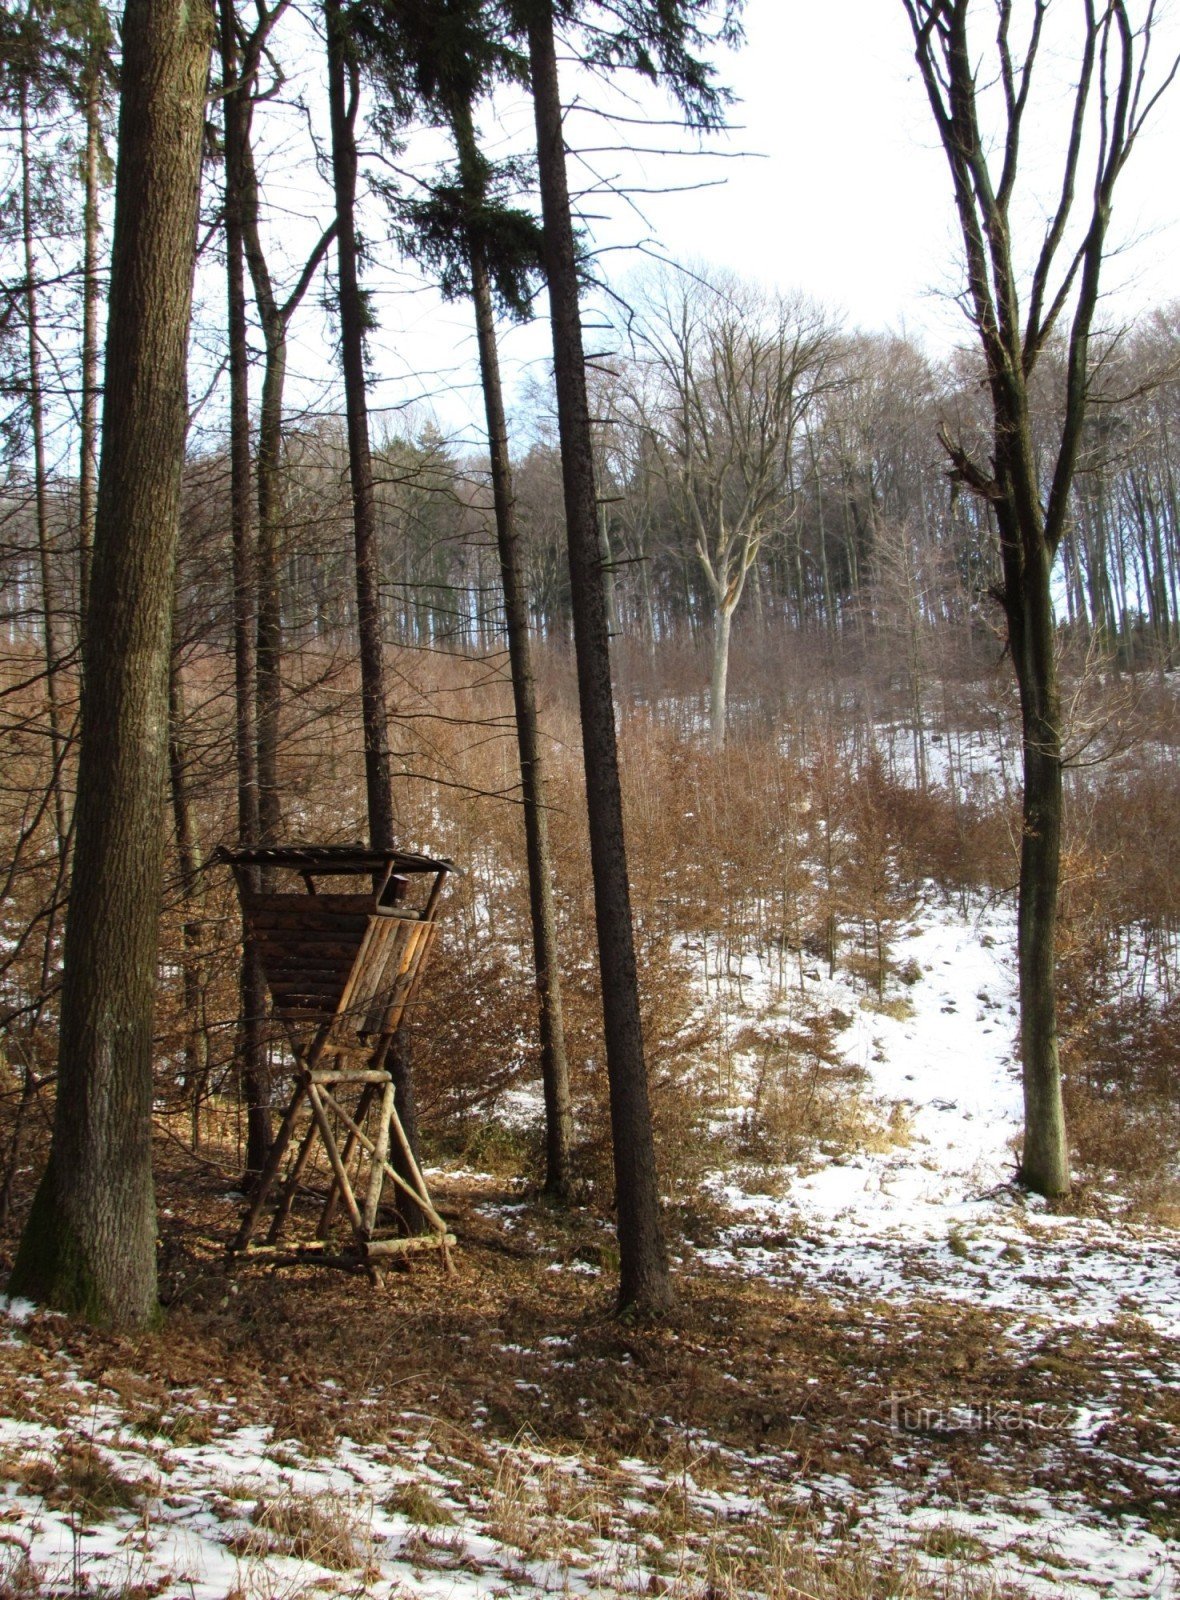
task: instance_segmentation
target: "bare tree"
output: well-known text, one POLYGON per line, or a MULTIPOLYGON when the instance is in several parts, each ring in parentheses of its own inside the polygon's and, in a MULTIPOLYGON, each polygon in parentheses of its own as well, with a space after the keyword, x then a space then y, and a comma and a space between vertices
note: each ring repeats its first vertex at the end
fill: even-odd
POLYGON ((648 282, 633 328, 641 360, 655 369, 656 393, 644 420, 657 442, 657 461, 692 542, 713 606, 713 640, 710 694, 710 735, 715 751, 725 744, 729 650, 733 618, 763 544, 787 519, 793 482, 792 453, 801 419, 826 381, 835 346, 834 332, 817 309, 796 298, 765 293, 728 275, 709 282, 682 274, 666 274, 648 282))
POLYGON ((81 375, 79 480, 79 610, 84 628, 89 589, 89 571, 93 543, 98 461, 99 333, 102 288, 99 263, 101 236, 99 205, 102 184, 103 124, 109 98, 111 25, 104 6, 94 0, 84 10, 85 52, 79 88, 84 108, 86 136, 83 164, 84 191, 82 284, 83 316, 81 375))
POLYGON ((254 569, 257 597, 257 634, 255 650, 258 812, 260 843, 275 843, 282 830, 282 808, 278 769, 281 699, 282 619, 279 586, 283 521, 283 409, 291 323, 321 266, 337 231, 335 218, 325 228, 305 260, 290 291, 282 298, 274 283, 262 236, 262 202, 252 140, 252 114, 258 76, 269 39, 289 0, 280 0, 272 7, 260 4, 256 25, 244 41, 239 67, 240 82, 233 116, 226 121, 226 135, 237 143, 226 170, 239 187, 234 203, 263 337, 264 361, 255 467, 258 514, 254 569))
POLYGON ((1065 529, 1089 397, 1092 335, 1115 186, 1147 117, 1176 74, 1176 62, 1153 87, 1147 77, 1156 5, 1146 0, 1136 27, 1128 0, 1086 0, 1071 9, 1077 56, 1058 194, 1030 262, 1020 260, 1015 235, 1016 199, 1025 125, 1042 43, 1049 0, 1033 0, 1022 45, 1013 38, 1013 0, 901 0, 913 32, 919 70, 950 170, 966 260, 966 308, 983 350, 992 421, 991 460, 983 460, 944 426, 941 435, 954 479, 991 504, 998 528, 1003 578, 995 594, 1003 609, 1022 708, 1023 814, 1018 921, 1018 953, 1025 1122, 1021 1175, 1028 1186, 1048 1196, 1069 1192, 1070 1174, 1058 1055, 1055 966, 1062 818, 1062 708, 1057 675, 1052 569, 1065 529), (1053 330, 1065 323, 1068 354, 1062 382, 1059 428, 1043 465, 1035 449, 1030 399, 1032 374, 1053 330), (986 61, 968 26, 983 14, 991 29, 986 61), (1079 187, 1087 198, 1080 220, 1073 215, 1079 187))
POLYGON ((365 58, 399 122, 423 113, 450 132, 458 163, 430 185, 427 199, 400 203, 402 248, 436 270, 447 298, 471 297, 475 317, 519 756, 546 1121, 546 1192, 568 1198, 573 1119, 564 1031, 553 873, 524 566, 518 529, 496 324, 498 308, 521 321, 531 315, 532 294, 541 264, 541 230, 535 216, 508 201, 518 174, 514 166, 500 170, 481 153, 475 118, 475 105, 499 80, 523 76, 521 53, 498 35, 490 16, 466 2, 441 7, 432 0, 381 0, 358 19, 365 58))

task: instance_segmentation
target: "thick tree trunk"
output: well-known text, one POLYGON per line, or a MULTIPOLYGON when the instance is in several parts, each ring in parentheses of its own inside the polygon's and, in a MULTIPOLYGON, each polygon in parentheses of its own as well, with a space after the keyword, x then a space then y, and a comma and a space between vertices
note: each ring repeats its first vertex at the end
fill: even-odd
POLYGON ((167 777, 168 687, 174 567, 187 410, 186 357, 211 28, 210 10, 183 0, 127 0, 101 459, 92 581, 92 625, 87 633, 74 869, 66 932, 56 1109, 50 1158, 21 1241, 9 1291, 104 1322, 144 1326, 156 1316, 156 1222, 151 1158, 152 1038, 167 777))
POLYGON ((542 1077, 546 1116, 546 1192, 562 1198, 569 1194, 573 1119, 564 1031, 552 865, 544 795, 544 777, 528 621, 528 605, 520 551, 491 290, 481 250, 473 245, 470 254, 473 292, 488 436, 499 558, 502 579, 520 765, 536 987, 538 995, 542 1077))
MULTIPOLYGON (((235 752, 237 779, 238 843, 245 848, 261 842, 258 771, 255 575, 252 498, 243 204, 250 175, 248 159, 251 84, 242 80, 233 0, 220 0, 220 28, 224 106, 226 188, 225 213, 230 411, 231 516, 233 552, 235 699, 235 752)), ((245 1174, 247 1184, 264 1169, 272 1138, 265 1029, 266 983, 254 943, 244 928, 239 983, 241 1023, 237 1047, 241 1092, 247 1111, 245 1174)), ((258 889, 257 873, 251 887, 258 889)))
POLYGON ((672 1290, 661 1223, 654 1142, 644 1055, 623 823, 605 597, 599 550, 591 435, 580 318, 578 277, 566 173, 551 0, 534 0, 528 30, 558 408, 571 587, 608 1074, 620 1252, 620 1309, 641 1315, 658 1314, 671 1304, 672 1290))

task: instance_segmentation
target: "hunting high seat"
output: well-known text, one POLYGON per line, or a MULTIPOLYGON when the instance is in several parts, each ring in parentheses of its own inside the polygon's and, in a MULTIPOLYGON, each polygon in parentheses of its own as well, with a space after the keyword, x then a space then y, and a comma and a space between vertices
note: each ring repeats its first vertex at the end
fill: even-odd
POLYGON ((231 866, 238 886, 246 938, 252 940, 270 989, 274 1014, 286 1028, 296 1065, 296 1083, 259 1184, 230 1250, 231 1257, 261 1257, 278 1263, 304 1261, 359 1270, 378 1282, 388 1258, 413 1250, 438 1248, 449 1270, 452 1237, 434 1207, 396 1111, 393 1078, 386 1064, 395 1033, 413 1001, 437 928, 437 909, 445 879, 455 868, 449 860, 353 845, 289 845, 220 851, 219 858, 231 866), (311 1166, 322 1149, 331 1174, 313 1238, 282 1239, 311 1166), (423 1219, 429 1232, 377 1230, 386 1183, 393 1183, 407 1220, 423 1219), (320 879, 369 880, 364 892, 321 892, 320 879), (331 1232, 341 1202, 347 1212, 352 1238, 340 1243, 331 1232), (268 1200, 275 1204, 264 1244, 253 1241, 268 1200), (302 889, 271 889, 277 877, 302 881, 302 889), (422 884, 413 907, 412 883, 422 884), (283 1172, 292 1145, 296 1154, 283 1172), (356 1103, 345 1105, 355 1087, 356 1103))

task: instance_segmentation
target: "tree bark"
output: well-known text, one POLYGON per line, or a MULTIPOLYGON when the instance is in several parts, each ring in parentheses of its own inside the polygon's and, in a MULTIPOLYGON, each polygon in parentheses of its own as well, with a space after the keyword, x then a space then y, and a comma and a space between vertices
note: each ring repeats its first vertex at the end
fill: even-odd
POLYGON ((489 445, 492 483, 521 775, 535 978, 538 997, 542 1077, 546 1117, 546 1192, 563 1199, 569 1195, 573 1118, 564 1030, 552 864, 544 794, 544 777, 528 621, 528 603, 521 560, 491 290, 482 251, 474 242, 469 255, 489 445))
POLYGON ((639 1315, 656 1315, 671 1306, 672 1289, 661 1223, 654 1142, 642 1034, 617 751, 606 606, 599 549, 592 444, 580 316, 578 275, 567 182, 551 0, 536 0, 529 8, 528 32, 557 395, 570 575, 610 1101, 620 1258, 620 1310, 639 1315))
MULTIPOLYGON (((1056 935, 1063 811, 1061 710, 1056 665, 1050 558, 1042 549, 1025 561, 1022 581, 1006 606, 1008 637, 1018 685, 1022 719, 1023 795, 1017 943, 1020 1004, 1020 1031, 1025 1116, 1020 1178, 1037 1192, 1048 1195, 1068 1194, 1070 1186, 1069 1159, 1060 1073, 1056 1008, 1056 935)), ((1007 543, 1007 567, 1014 568, 1014 551, 1007 543)))
MULTIPOLYGON (((242 848, 259 844, 261 837, 258 772, 255 550, 253 521, 243 206, 249 177, 248 158, 251 82, 243 77, 233 0, 220 0, 220 43, 224 92, 225 212, 230 419, 231 510, 234 606, 235 724, 238 842, 242 848)), ((272 1140, 265 1027, 266 993, 265 979, 254 941, 244 926, 239 985, 241 1022, 237 1048, 241 1091, 247 1114, 245 1184, 263 1171, 272 1140)), ((250 871, 252 889, 259 889, 258 872, 250 871)))
POLYGON ((349 62, 347 37, 338 0, 326 0, 325 19, 328 39, 329 93, 336 220, 341 354, 344 379, 354 538, 367 803, 371 844, 377 848, 393 848, 395 831, 384 666, 375 499, 368 421, 364 361, 365 308, 359 281, 355 212, 357 172, 355 133, 358 93, 355 67, 349 62))
MULTIPOLYGON (((278 773, 281 703, 282 622, 279 581, 282 504, 281 464, 282 446, 282 409, 287 360, 287 328, 274 300, 257 233, 257 202, 255 196, 247 214, 247 254, 262 326, 265 355, 255 465, 258 514, 254 565, 256 589, 256 641, 255 648, 257 768, 260 844, 278 843, 282 832, 282 809, 278 773)), ((248 192, 253 194, 255 188, 252 157, 247 144, 248 192)))
POLYGON ((186 369, 201 150, 212 27, 209 8, 184 0, 127 0, 122 34, 124 46, 103 424, 92 582, 92 626, 87 630, 74 870, 66 932, 56 1109, 50 1157, 23 1234, 9 1287, 14 1292, 100 1322, 142 1326, 156 1319, 155 1205, 151 1163, 152 1037, 167 779, 168 689, 174 567, 187 410, 186 369))
POLYGON ((733 611, 721 602, 715 611, 712 647, 712 666, 710 684, 710 741, 712 750, 716 755, 724 749, 727 732, 727 695, 729 654, 733 611))
POLYGON ((209 1043, 205 1004, 207 965, 205 946, 205 896, 200 842, 192 807, 187 770, 188 760, 184 742, 185 711, 181 660, 174 639, 172 651, 169 686, 169 760, 170 790, 181 893, 184 907, 182 926, 182 984, 184 1023, 184 1085, 190 1108, 192 1150, 200 1147, 200 1110, 209 1079, 209 1043))

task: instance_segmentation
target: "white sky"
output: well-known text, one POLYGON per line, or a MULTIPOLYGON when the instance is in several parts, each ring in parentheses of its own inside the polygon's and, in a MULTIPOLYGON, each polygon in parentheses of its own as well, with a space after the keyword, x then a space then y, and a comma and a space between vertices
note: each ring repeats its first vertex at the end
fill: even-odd
MULTIPOLYGON (((913 55, 912 37, 900 0, 823 0, 812 4, 750 0, 745 15, 748 45, 724 64, 742 101, 743 142, 767 158, 740 164, 710 208, 704 254, 721 256, 747 272, 810 292, 865 327, 908 326, 938 345, 961 336, 962 318, 945 294, 959 287, 959 250, 948 172, 913 55)), ((1120 184, 1113 233, 1120 240, 1155 229, 1150 247, 1135 251, 1135 261, 1113 263, 1110 281, 1126 280, 1133 265, 1142 281, 1128 285, 1127 298, 1136 308, 1180 295, 1180 274, 1176 272, 1180 202, 1180 94, 1178 87, 1164 100, 1120 184)), ((1070 41, 1049 31, 1041 53, 1047 74, 1054 74, 1058 109, 1067 104, 1057 66, 1070 41)), ((680 216, 666 226, 673 253, 692 245, 692 220, 680 216)), ((1065 147, 1043 104, 1031 131, 1049 137, 1054 155, 1065 147)), ((1175 44, 1180 33, 1174 9, 1156 45, 1175 44)), ((1081 10, 1080 0, 1057 0, 1055 14, 1071 21, 1081 10)), ((1035 138, 1026 141, 1026 158, 1037 156, 1035 138)), ((976 6, 982 23, 990 8, 976 6)))
MULTIPOLYGON (((599 265, 616 285, 644 267, 637 245, 673 258, 722 267, 817 300, 852 327, 910 331, 937 354, 967 336, 966 324, 949 297, 960 285, 959 250, 947 170, 913 58, 908 22, 898 0, 747 0, 744 47, 719 58, 720 75, 738 94, 731 132, 706 143, 722 155, 676 158, 598 153, 571 167, 571 186, 586 182, 588 172, 617 173, 641 188, 722 180, 718 187, 593 202, 595 243, 607 247, 599 265)), ((469 307, 442 305, 404 269, 369 272, 380 328, 371 342, 374 410, 396 428, 404 406, 418 425, 433 412, 447 429, 478 437, 480 413, 469 307)), ((1117 190, 1112 241, 1127 246, 1107 268, 1110 316, 1121 321, 1180 295, 1180 181, 1180 85, 1160 105, 1117 190)), ((1056 0, 1043 49, 1047 95, 1028 122, 1025 223, 1036 222, 1059 182, 1060 116, 1068 105, 1069 29, 1080 12, 1079 0, 1056 0)), ((286 154, 273 158, 267 199, 281 211, 279 238, 302 238, 298 215, 328 217, 327 193, 308 173, 304 122, 297 116, 286 131, 286 154)), ((330 408, 325 324, 311 312, 295 331, 291 399, 330 408)), ((504 333, 505 376, 512 391, 546 370, 547 328, 543 315, 530 327, 504 333)), ((630 125, 623 129, 575 112, 566 125, 573 146, 684 143, 674 130, 630 125)), ((532 116, 524 98, 508 96, 483 121, 490 154, 528 147, 532 116)), ((1157 67, 1180 48, 1179 0, 1167 0, 1156 52, 1157 67)), ((631 116, 668 116, 663 97, 646 89, 638 100, 613 99, 631 116)), ((293 81, 315 107, 322 96, 318 49, 293 81)), ((565 67, 562 90, 602 102, 607 91, 565 67)), ((392 248, 377 245, 382 223, 374 213, 367 224, 375 256, 393 262, 392 248)), ((413 165, 422 140, 411 142, 404 164, 413 165)))

